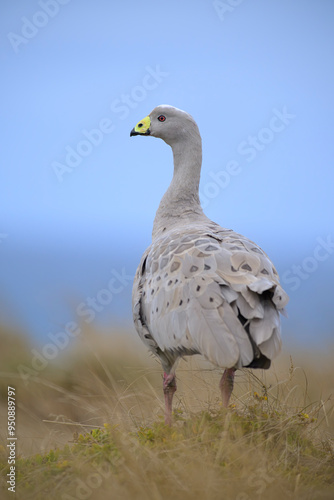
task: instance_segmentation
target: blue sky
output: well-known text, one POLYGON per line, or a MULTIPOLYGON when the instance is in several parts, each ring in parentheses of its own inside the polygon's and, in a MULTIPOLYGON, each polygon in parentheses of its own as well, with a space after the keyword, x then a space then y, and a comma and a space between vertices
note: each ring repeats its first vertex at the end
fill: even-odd
MULTIPOLYGON (((333 257, 330 245, 323 260, 314 257, 319 238, 334 238, 333 92, 334 4, 329 0, 221 1, 122 2, 65 0, 2 1, 0 21, 2 74, 1 110, 0 259, 5 269, 0 292, 23 319, 29 303, 32 325, 43 312, 34 303, 35 295, 52 294, 56 282, 80 295, 99 285, 93 278, 95 269, 77 268, 76 275, 90 275, 85 284, 70 273, 82 255, 89 254, 92 261, 110 257, 109 264, 120 269, 124 263, 130 274, 149 242, 154 214, 172 176, 172 152, 162 141, 151 138, 129 138, 130 129, 158 104, 170 104, 192 113, 199 126, 203 141, 203 165, 200 192, 207 215, 220 224, 244 234, 264 248, 288 280, 300 278, 300 286, 295 295, 310 310, 314 293, 333 278, 333 257), (43 256, 49 257, 49 263, 42 272, 43 256), (44 286, 37 280, 38 270, 44 277, 44 286), (304 272, 292 267, 305 265, 304 272)), ((321 308, 313 311, 313 315, 327 316, 327 325, 333 320, 327 295, 321 308)), ((303 309, 301 304, 296 314, 292 306, 292 322, 297 328, 303 309)), ((52 321, 63 321, 62 315, 53 314, 52 321)))

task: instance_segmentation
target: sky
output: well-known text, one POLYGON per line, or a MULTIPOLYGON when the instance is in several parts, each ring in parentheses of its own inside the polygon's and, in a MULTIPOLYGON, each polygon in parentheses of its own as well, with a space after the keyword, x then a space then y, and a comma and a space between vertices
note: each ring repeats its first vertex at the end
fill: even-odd
POLYGON ((333 97, 334 3, 329 0, 282 0, 170 1, 122 2, 75 0, 3 0, 0 6, 1 104, 0 235, 0 300, 3 321, 14 320, 31 335, 43 338, 49 330, 69 319, 82 300, 102 289, 112 276, 124 287, 100 312, 131 322, 131 278, 143 252, 150 242, 154 214, 172 176, 172 150, 159 139, 128 136, 132 127, 158 104, 169 104, 188 111, 197 121, 203 140, 203 164, 199 196, 206 214, 224 227, 231 228, 257 242, 273 259, 292 302, 285 328, 301 338, 304 333, 328 336, 333 334, 332 289, 334 270, 333 188, 334 184, 333 97))

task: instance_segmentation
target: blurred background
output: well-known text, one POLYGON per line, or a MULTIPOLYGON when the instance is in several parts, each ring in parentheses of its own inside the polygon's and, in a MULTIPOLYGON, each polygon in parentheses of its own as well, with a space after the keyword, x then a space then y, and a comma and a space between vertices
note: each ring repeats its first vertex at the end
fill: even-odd
POLYGON ((59 333, 79 334, 79 323, 112 332, 120 328, 133 331, 131 307, 132 280, 143 251, 150 243, 154 214, 172 176, 172 152, 164 142, 150 138, 129 138, 130 129, 157 105, 165 103, 184 109, 197 120, 203 140, 203 165, 200 192, 206 214, 221 225, 241 233, 258 243, 274 261, 290 299, 283 335, 286 344, 325 347, 333 339, 334 214, 333 72, 334 6, 330 0, 218 1, 123 2, 60 0, 1 1, 1 95, 0 298, 1 324, 23 332, 32 344, 42 346, 51 341, 66 347, 66 338, 59 333))

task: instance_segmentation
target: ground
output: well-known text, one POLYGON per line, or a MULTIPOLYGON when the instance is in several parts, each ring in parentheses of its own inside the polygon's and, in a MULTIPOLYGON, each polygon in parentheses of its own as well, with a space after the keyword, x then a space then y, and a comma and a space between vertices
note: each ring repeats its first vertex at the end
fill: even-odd
POLYGON ((140 499, 226 499, 245 500, 267 498, 310 499, 330 499, 334 497, 334 416, 331 392, 333 349, 317 353, 294 348, 286 349, 270 371, 248 370, 237 372, 234 392, 228 410, 220 404, 219 380, 222 373, 197 356, 181 362, 177 371, 178 389, 175 398, 173 424, 170 428, 163 423, 162 371, 159 364, 149 356, 135 335, 124 331, 103 333, 87 330, 54 360, 24 381, 17 366, 31 367, 32 352, 23 337, 3 330, 1 334, 3 349, 1 354, 0 403, 1 434, 0 452, 3 498, 12 498, 6 483, 9 471, 7 441, 7 403, 8 385, 16 389, 17 438, 16 475, 16 498, 23 499, 140 499))

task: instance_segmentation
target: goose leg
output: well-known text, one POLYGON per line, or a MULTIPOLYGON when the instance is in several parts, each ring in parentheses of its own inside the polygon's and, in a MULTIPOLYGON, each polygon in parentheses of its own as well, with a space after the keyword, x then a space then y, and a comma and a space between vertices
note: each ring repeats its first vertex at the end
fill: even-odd
POLYGON ((163 388, 165 400, 165 424, 170 426, 172 419, 172 402, 174 394, 177 388, 176 383, 176 378, 174 374, 168 374, 164 371, 163 380, 163 388))
POLYGON ((232 394, 234 382, 234 377, 236 369, 235 368, 231 368, 225 370, 221 378, 219 386, 221 391, 223 405, 226 409, 228 407, 231 394, 232 394))

